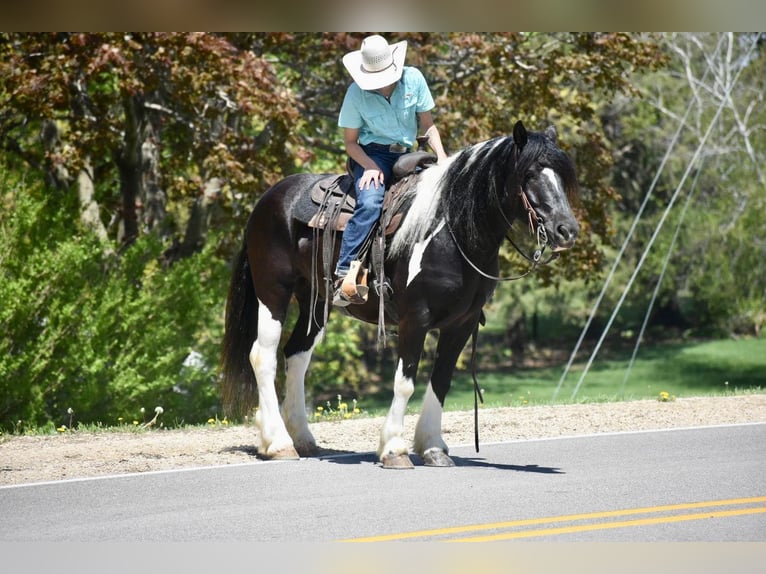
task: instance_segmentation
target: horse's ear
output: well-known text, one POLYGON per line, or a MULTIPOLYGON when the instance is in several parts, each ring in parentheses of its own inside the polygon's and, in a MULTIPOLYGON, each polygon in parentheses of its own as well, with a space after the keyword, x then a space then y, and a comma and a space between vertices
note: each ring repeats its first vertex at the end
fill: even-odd
POLYGON ((545 129, 545 134, 553 143, 557 143, 557 131, 556 129, 552 124, 545 129))
POLYGON ((523 148, 526 144, 528 140, 528 137, 526 129, 521 121, 519 119, 514 126, 513 131, 513 140, 516 145, 519 149, 523 148))

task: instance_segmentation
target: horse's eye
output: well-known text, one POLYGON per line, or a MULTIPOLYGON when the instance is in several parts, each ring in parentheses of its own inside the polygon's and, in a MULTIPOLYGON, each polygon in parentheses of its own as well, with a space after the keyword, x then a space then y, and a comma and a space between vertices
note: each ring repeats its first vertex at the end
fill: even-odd
POLYGON ((531 171, 526 173, 524 177, 523 184, 524 189, 527 189, 531 182, 535 180, 536 176, 537 175, 533 172, 531 171))

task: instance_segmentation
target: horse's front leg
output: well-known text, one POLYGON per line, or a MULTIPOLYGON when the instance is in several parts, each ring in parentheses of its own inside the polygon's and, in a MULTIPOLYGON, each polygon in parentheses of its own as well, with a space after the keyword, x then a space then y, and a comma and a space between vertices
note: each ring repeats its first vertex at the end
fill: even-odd
POLYGON ((454 466, 454 462, 448 455, 449 449, 442 436, 441 424, 444 401, 451 385, 451 381, 457 360, 475 326, 463 326, 459 329, 443 330, 440 334, 432 376, 423 400, 423 406, 416 427, 414 445, 414 450, 423 458, 425 466, 449 467, 454 466))
POLYGON ((409 456, 409 444, 404 437, 404 417, 406 413, 408 402, 413 393, 418 366, 424 342, 426 331, 419 329, 407 329, 406 325, 400 324, 399 333, 399 360, 394 382, 394 396, 381 433, 378 455, 384 468, 414 468, 409 456))

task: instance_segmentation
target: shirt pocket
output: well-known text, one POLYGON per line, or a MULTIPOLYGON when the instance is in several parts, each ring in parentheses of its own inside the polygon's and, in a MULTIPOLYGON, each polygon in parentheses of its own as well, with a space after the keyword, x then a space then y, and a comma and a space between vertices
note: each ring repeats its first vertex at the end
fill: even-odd
POLYGON ((417 103, 415 98, 409 98, 404 101, 403 105, 397 112, 397 118, 401 126, 408 128, 416 125, 416 113, 417 103))
POLYGON ((397 137, 398 128, 395 114, 390 110, 374 110, 365 117, 366 128, 373 136, 377 136, 377 143, 389 143, 397 137))

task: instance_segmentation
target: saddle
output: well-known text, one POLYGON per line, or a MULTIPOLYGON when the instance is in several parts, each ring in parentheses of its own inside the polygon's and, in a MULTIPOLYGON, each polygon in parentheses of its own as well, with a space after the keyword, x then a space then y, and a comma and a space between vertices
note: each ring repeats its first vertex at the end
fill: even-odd
MULTIPOLYGON (((310 198, 317 208, 315 214, 308 220, 308 225, 313 228, 343 231, 354 212, 356 201, 356 191, 353 187, 353 177, 349 173, 341 175, 329 175, 315 183, 310 190, 310 198)), ((393 184, 385 191, 381 218, 381 222, 385 222, 385 233, 388 237, 397 229, 401 219, 399 209, 404 192, 411 184, 408 176, 426 168, 437 161, 436 156, 427 152, 419 151, 403 155, 393 167, 393 184)))

